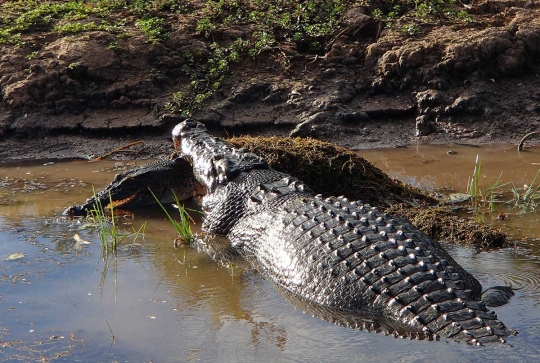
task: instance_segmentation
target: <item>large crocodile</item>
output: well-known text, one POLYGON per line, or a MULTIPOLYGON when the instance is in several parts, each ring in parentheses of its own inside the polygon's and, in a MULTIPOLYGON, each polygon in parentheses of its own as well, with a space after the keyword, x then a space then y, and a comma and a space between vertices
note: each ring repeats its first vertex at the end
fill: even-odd
MULTIPOLYGON (((195 177, 208 191, 201 203, 206 216, 203 227, 206 231, 228 237, 233 247, 270 281, 289 293, 325 307, 381 314, 427 334, 477 344, 494 341, 504 341, 512 333, 482 301, 482 289, 477 279, 467 272, 437 243, 428 238, 408 222, 379 212, 376 208, 341 197, 323 199, 315 194, 300 180, 269 168, 265 160, 244 150, 239 150, 223 140, 212 137, 203 125, 192 120, 186 120, 173 129, 173 139, 175 146, 192 165, 195 177)), ((496 293, 505 294, 503 289, 495 289, 496 293)))
MULTIPOLYGON (((124 196, 116 194, 119 186, 130 196, 136 191, 144 196, 146 186, 163 189, 165 180, 176 180, 172 185, 180 189, 183 197, 203 193, 202 206, 206 215, 203 227, 208 232, 228 237, 233 248, 241 254, 289 299, 306 301, 311 304, 310 310, 324 316, 327 311, 350 317, 347 312, 380 317, 424 336, 448 338, 473 344, 502 341, 515 332, 508 329, 486 305, 495 306, 505 303, 513 293, 509 288, 493 288, 483 295, 480 283, 468 273, 437 243, 428 238, 408 222, 379 212, 377 208, 341 197, 324 199, 316 195, 299 179, 269 168, 264 159, 210 135, 204 126, 192 120, 187 120, 173 129, 173 142, 182 154, 182 161, 165 161, 124 173, 104 192, 97 196, 106 201, 112 189, 117 200, 125 200, 124 196), (137 183, 130 183, 131 176, 140 176, 144 169, 155 170, 137 183)), ((92 205, 95 200, 90 199, 87 203, 67 211, 79 211, 92 205)))

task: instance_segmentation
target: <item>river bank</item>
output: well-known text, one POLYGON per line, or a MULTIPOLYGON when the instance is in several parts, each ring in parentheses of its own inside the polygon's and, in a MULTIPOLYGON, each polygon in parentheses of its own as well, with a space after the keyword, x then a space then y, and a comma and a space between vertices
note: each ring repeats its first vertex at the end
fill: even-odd
MULTIPOLYGON (((141 15, 127 4, 114 9, 75 5, 68 9, 52 1, 35 9, 22 9, 6 5, 2 9, 4 18, 19 23, 27 20, 31 11, 50 12, 50 17, 20 31, 4 22, 0 53, 0 84, 2 91, 0 118, 0 160, 76 158, 102 154, 130 141, 144 139, 146 143, 132 149, 125 157, 139 158, 159 156, 170 152, 169 131, 188 115, 203 122, 214 132, 223 135, 306 136, 324 139, 355 150, 378 147, 396 147, 420 143, 466 143, 517 142, 525 133, 537 130, 540 124, 540 9, 537 3, 505 0, 455 6, 441 2, 437 13, 406 12, 401 17, 375 5, 359 6, 344 1, 336 18, 336 25, 318 38, 311 38, 311 46, 324 44, 316 49, 302 47, 303 43, 280 33, 288 29, 285 25, 269 28, 273 37, 265 47, 256 42, 262 39, 253 27, 259 23, 242 14, 236 22, 222 20, 222 16, 246 6, 253 13, 262 10, 249 3, 211 10, 206 3, 190 4, 192 11, 171 6, 154 7, 146 18, 163 19, 152 34, 141 26, 141 15), (205 19, 210 19, 214 29, 201 31, 205 19)), ((320 18, 301 19, 314 26, 323 22, 320 18)))

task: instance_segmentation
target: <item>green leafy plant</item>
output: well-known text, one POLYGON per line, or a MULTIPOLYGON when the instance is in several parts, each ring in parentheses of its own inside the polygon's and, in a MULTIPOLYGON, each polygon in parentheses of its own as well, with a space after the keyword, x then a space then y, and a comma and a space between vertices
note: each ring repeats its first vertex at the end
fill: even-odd
POLYGON ((159 17, 152 17, 140 19, 135 22, 136 27, 147 37, 147 42, 154 44, 161 42, 167 39, 168 34, 165 30, 166 25, 164 19, 159 17))
POLYGON ((215 42, 210 45, 210 52, 191 52, 184 54, 185 62, 182 69, 191 80, 187 89, 184 93, 180 91, 173 93, 171 100, 165 105, 166 109, 172 111, 180 112, 186 116, 190 116, 193 111, 203 108, 204 104, 223 83, 229 70, 230 65, 240 61, 241 57, 248 45, 248 42, 240 38, 224 48, 215 42))
POLYGON ((212 32, 216 29, 216 25, 209 19, 208 18, 204 18, 197 21, 196 31, 200 34, 202 34, 206 37, 209 37, 212 32))
POLYGON ((419 35, 421 31, 421 27, 417 24, 413 22, 414 23, 412 23, 405 25, 401 28, 401 32, 406 34, 407 35, 411 36, 415 36, 419 35))
POLYGON ((29 60, 37 58, 38 54, 38 51, 34 51, 32 52, 25 57, 25 58, 29 60))

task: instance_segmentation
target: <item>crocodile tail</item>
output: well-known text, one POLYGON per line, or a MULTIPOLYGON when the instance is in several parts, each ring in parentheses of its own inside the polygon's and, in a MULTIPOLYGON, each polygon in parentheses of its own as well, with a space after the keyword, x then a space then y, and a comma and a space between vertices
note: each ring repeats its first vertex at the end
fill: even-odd
POLYGON ((482 294, 482 300, 486 306, 495 307, 502 306, 508 303, 510 299, 514 296, 514 288, 507 286, 495 286, 485 290, 482 294))
POLYGON ((482 345, 486 343, 499 342, 505 343, 508 336, 518 334, 515 330, 508 329, 497 317, 497 313, 488 310, 483 302, 479 301, 465 301, 459 302, 453 301, 435 305, 435 310, 438 310, 439 317, 426 325, 435 336, 442 337, 464 342, 475 345, 482 345), (461 304, 462 308, 458 308, 456 303, 461 304))

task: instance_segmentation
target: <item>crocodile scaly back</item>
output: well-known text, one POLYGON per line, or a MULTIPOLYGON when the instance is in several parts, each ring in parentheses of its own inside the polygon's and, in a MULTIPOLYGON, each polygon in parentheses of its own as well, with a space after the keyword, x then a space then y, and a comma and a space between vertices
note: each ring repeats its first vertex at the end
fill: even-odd
MULTIPOLYGON (((513 334, 481 300, 481 284, 468 273, 436 242, 430 239, 408 222, 379 212, 376 208, 357 202, 351 202, 343 197, 324 199, 314 195, 300 180, 264 167, 245 168, 223 183, 217 182, 204 167, 215 168, 211 163, 212 157, 217 151, 204 148, 226 149, 232 146, 218 139, 208 140, 210 136, 201 124, 190 124, 176 126, 182 130, 174 140, 181 142, 184 155, 193 162, 195 178, 207 186, 208 193, 203 199, 203 207, 206 213, 204 228, 209 232, 227 235, 233 247, 270 281, 291 294, 324 307, 381 316, 407 326, 414 331, 435 337, 442 337, 477 344, 494 341, 504 341, 508 335, 513 334), (196 129, 195 138, 190 141, 188 129, 196 129)), ((235 160, 239 157, 233 153, 231 158, 235 160)))

